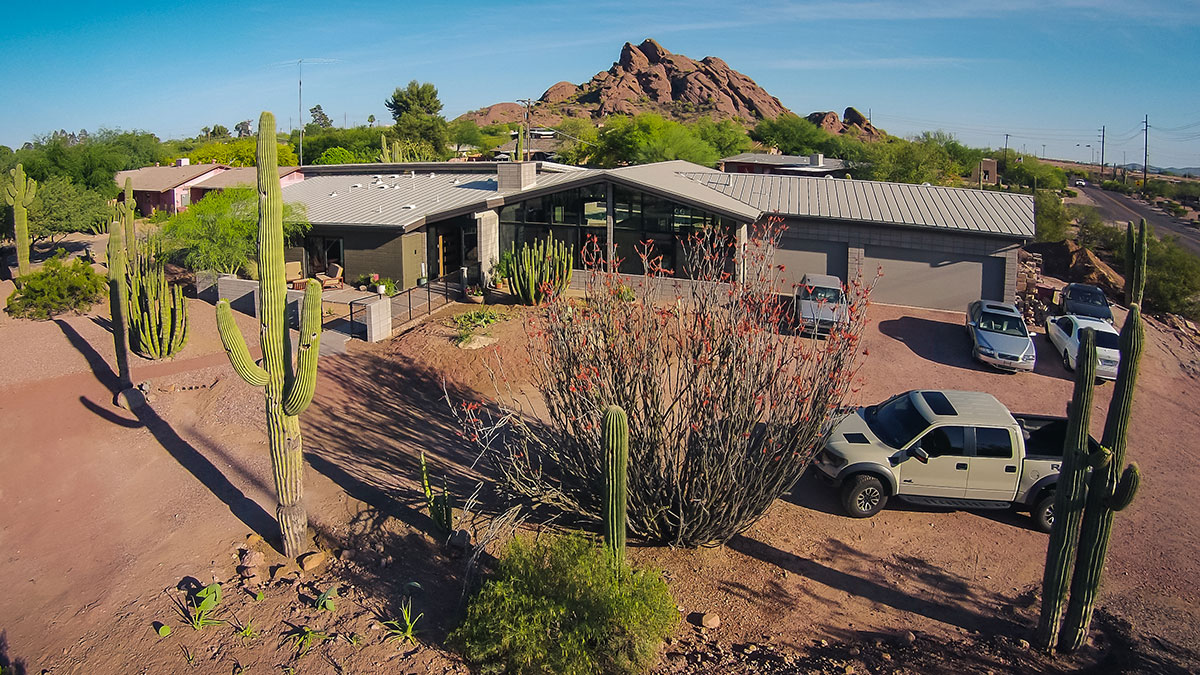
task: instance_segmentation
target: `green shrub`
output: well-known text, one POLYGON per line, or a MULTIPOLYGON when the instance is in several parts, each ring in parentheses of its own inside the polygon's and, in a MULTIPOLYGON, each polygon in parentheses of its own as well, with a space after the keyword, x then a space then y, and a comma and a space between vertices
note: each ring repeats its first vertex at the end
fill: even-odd
POLYGON ((15 317, 45 320, 68 311, 85 312, 105 296, 106 286, 105 279, 95 272, 85 260, 77 258, 69 264, 64 264, 65 250, 59 249, 56 254, 45 262, 42 268, 21 278, 19 290, 9 298, 6 311, 15 317))
POLYGON ((1047 190, 1038 190, 1035 199, 1035 220, 1036 240, 1042 242, 1050 242, 1063 241, 1067 237, 1068 215, 1061 200, 1054 192, 1047 190))
POLYGON ((640 673, 653 664, 659 645, 679 620, 675 604, 662 578, 650 571, 633 571, 626 563, 615 568, 610 552, 575 534, 526 543, 516 538, 501 557, 498 572, 469 603, 465 622, 449 636, 461 648, 466 658, 488 672, 523 674, 549 674, 640 673))
POLYGON ((170 213, 164 209, 156 209, 149 218, 149 223, 159 224, 166 223, 170 218, 170 213))

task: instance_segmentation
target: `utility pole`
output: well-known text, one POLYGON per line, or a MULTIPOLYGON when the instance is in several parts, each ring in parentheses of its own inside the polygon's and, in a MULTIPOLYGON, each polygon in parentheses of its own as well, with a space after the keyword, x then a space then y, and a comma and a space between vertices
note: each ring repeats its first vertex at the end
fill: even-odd
POLYGON ((1046 159, 1046 144, 1042 144, 1042 159, 1046 159))
POLYGON ((1103 178, 1103 170, 1105 166, 1105 146, 1106 126, 1102 125, 1100 132, 1101 148, 1101 169, 1100 174, 1102 180, 1103 178))
POLYGON ((1004 159, 1002 171, 1006 172, 1007 168, 1007 162, 1008 142, 1010 134, 1006 133, 1004 134, 1005 140, 1004 155, 1004 159))
POLYGON ((524 116, 524 122, 521 130, 522 138, 518 145, 522 148, 522 154, 521 161, 525 161, 529 154, 529 127, 531 116, 531 109, 533 102, 531 99, 518 99, 517 103, 521 103, 525 107, 524 116))
POLYGON ((303 146, 304 130, 302 100, 302 66, 303 58, 298 61, 298 109, 299 131, 299 160, 298 165, 303 167, 303 146))
POLYGON ((1142 170, 1143 178, 1142 184, 1144 189, 1147 179, 1148 151, 1148 131, 1149 127, 1148 120, 1148 113, 1144 118, 1144 148, 1143 171, 1142 170))

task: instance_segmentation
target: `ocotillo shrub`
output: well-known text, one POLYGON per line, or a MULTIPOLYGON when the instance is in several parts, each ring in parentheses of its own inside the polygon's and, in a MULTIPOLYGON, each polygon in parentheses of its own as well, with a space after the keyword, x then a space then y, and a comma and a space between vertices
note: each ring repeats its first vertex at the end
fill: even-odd
POLYGON ((469 602, 465 622, 450 635, 451 642, 460 646, 466 659, 482 667, 483 672, 502 672, 512 674, 592 675, 596 673, 641 673, 652 665, 659 645, 678 621, 678 611, 666 585, 657 573, 633 570, 623 563, 615 566, 607 551, 578 536, 543 537, 531 544, 515 538, 500 558, 498 571, 469 602))
POLYGON ((130 254, 128 276, 129 320, 129 344, 133 351, 146 358, 157 360, 170 357, 182 350, 187 341, 188 329, 187 304, 180 284, 169 284, 166 278, 163 248, 158 238, 141 239, 130 254))
POLYGON ((795 337, 796 319, 789 303, 778 300, 795 290, 781 287, 779 269, 770 262, 783 226, 773 219, 759 227, 740 255, 729 232, 704 230, 684 241, 684 267, 694 281, 672 279, 652 249, 640 250, 647 275, 632 282, 635 301, 623 299, 624 278, 612 272, 594 240, 583 251, 587 280, 583 300, 556 296, 532 319, 529 354, 531 375, 548 409, 548 423, 533 425, 520 412, 520 398, 502 398, 495 407, 463 406, 467 437, 478 442, 511 491, 600 521, 603 505, 601 417, 606 405, 617 405, 626 411, 630 433, 627 483, 629 535, 680 547, 723 543, 750 525, 798 479, 817 450, 821 434, 848 394, 858 355, 870 284, 853 277, 845 289, 847 322, 821 341, 795 337))

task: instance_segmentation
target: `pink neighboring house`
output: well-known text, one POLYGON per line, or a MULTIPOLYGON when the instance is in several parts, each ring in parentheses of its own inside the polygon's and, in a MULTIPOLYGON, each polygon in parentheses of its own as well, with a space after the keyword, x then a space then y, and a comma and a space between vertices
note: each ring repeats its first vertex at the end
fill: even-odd
POLYGON ((158 210, 164 210, 172 214, 185 210, 191 203, 191 186, 219 174, 231 170, 228 166, 217 164, 190 165, 186 159, 179 159, 174 165, 145 167, 138 169, 117 172, 115 179, 119 188, 123 189, 127 178, 132 179, 133 196, 140 212, 147 216, 158 210))
MULTIPOLYGON (((192 203, 198 201, 210 192, 233 187, 255 187, 257 180, 257 167, 234 167, 191 184, 191 194, 190 198, 192 203)), ((304 176, 299 167, 278 167, 281 187, 304 180, 304 176)))
MULTIPOLYGON (((181 159, 171 166, 155 166, 132 170, 117 172, 115 179, 119 188, 123 189, 126 177, 131 178, 134 198, 140 211, 147 216, 158 209, 173 214, 183 211, 209 192, 236 186, 254 186, 256 182, 256 167, 231 167, 219 164, 192 165, 185 159, 181 159)), ((303 174, 298 167, 279 167, 281 187, 303 180, 303 174)))

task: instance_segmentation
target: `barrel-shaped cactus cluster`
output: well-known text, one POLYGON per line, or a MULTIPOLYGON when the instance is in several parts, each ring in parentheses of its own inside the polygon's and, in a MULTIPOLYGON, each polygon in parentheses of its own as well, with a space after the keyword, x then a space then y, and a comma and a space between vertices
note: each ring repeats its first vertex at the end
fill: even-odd
POLYGON ((508 280, 513 293, 526 305, 536 305, 563 292, 570 285, 574 253, 573 248, 560 241, 555 241, 552 236, 548 236, 543 240, 536 240, 531 244, 527 243, 518 251, 514 242, 512 250, 512 262, 508 271, 508 280))
POLYGON ((187 305, 183 295, 182 284, 168 284, 161 240, 156 237, 141 239, 130 252, 129 267, 127 275, 129 299, 129 345, 138 355, 155 360, 171 357, 183 349, 188 337, 187 305))
POLYGON ((18 277, 27 275, 30 271, 30 246, 27 211, 36 196, 37 182, 26 176, 22 164, 17 164, 16 168, 10 169, 10 181, 5 185, 4 194, 6 203, 13 207, 14 229, 14 238, 17 249, 18 267, 18 277))
POLYGON ((264 112, 259 119, 256 156, 259 203, 259 284, 262 366, 255 362, 235 321, 228 300, 219 300, 216 309, 218 326, 224 347, 235 370, 249 384, 265 388, 268 440, 278 501, 276 512, 285 554, 294 558, 303 553, 307 540, 307 516, 301 500, 303 491, 303 455, 299 416, 311 402, 315 389, 322 315, 321 286, 316 280, 308 280, 304 296, 297 357, 293 360, 286 300, 286 281, 282 219, 283 208, 277 161, 276 123, 272 113, 264 112))
POLYGON ((614 405, 607 408, 604 414, 602 432, 602 446, 604 466, 603 534, 606 545, 610 550, 617 565, 623 564, 625 554, 627 523, 627 481, 629 437, 627 415, 621 407, 614 405))
POLYGON ((1144 288, 1147 232, 1143 220, 1135 241, 1132 223, 1127 230, 1127 242, 1134 242, 1126 250, 1127 297, 1131 300, 1129 312, 1120 334, 1118 372, 1099 449, 1089 450, 1087 439, 1095 368, 1094 336, 1086 330, 1079 355, 1075 393, 1069 411, 1070 417, 1055 505, 1054 526, 1050 536, 1043 586, 1043 601, 1036 639, 1041 650, 1070 653, 1082 646, 1087 636, 1106 559, 1114 514, 1131 504, 1142 478, 1136 464, 1124 465, 1134 389, 1144 342, 1144 327, 1139 306, 1144 288))

